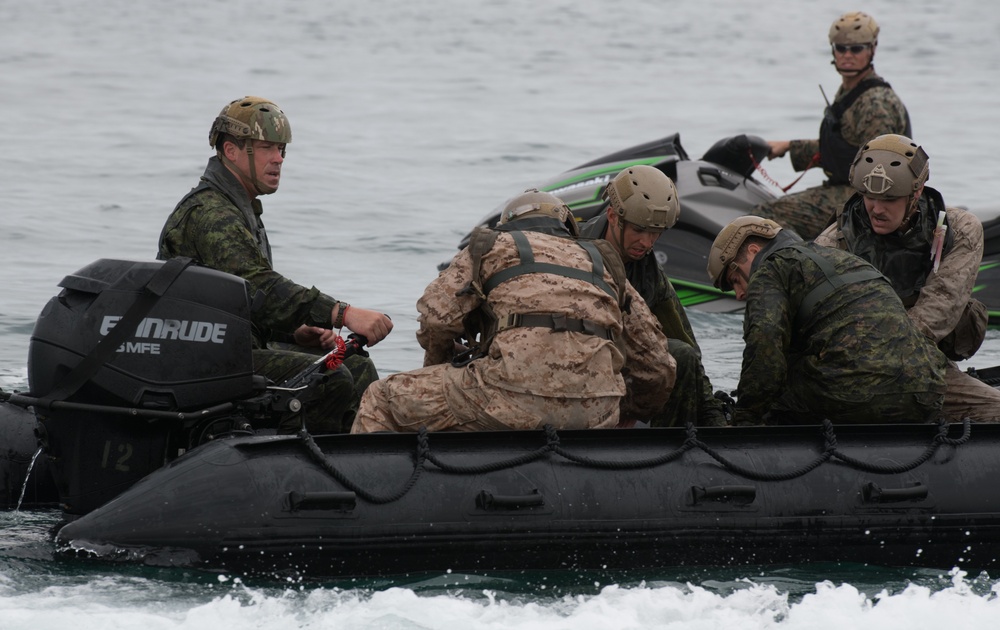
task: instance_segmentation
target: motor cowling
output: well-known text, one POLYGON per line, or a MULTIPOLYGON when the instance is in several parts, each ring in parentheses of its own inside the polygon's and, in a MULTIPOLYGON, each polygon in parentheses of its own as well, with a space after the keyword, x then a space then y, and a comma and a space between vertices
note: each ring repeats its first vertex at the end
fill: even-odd
POLYGON ((65 513, 83 514, 105 503, 142 477, 175 458, 189 445, 184 433, 192 427, 166 413, 154 418, 146 412, 192 412, 254 395, 256 383, 253 372, 250 308, 246 281, 236 276, 194 265, 174 266, 174 273, 164 282, 164 267, 172 262, 101 259, 64 278, 59 284, 63 290, 46 304, 37 320, 29 343, 28 376, 32 394, 46 403, 35 407, 41 431, 65 513), (114 332, 121 321, 127 328, 114 332), (123 408, 134 413, 119 413, 123 408))

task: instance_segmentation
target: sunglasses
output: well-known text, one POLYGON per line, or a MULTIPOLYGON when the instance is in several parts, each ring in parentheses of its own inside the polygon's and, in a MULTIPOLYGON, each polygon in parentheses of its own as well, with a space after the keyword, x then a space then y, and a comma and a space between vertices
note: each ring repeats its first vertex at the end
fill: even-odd
POLYGON ((844 54, 849 51, 856 55, 860 53, 871 46, 871 44, 863 44, 847 45, 837 44, 832 47, 837 53, 844 54))

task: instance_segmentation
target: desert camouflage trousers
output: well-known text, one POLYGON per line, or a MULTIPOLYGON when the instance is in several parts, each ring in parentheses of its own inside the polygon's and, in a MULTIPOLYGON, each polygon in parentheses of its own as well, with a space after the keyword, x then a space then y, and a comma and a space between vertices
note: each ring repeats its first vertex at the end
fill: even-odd
POLYGON ((483 382, 473 363, 463 367, 442 364, 391 375, 371 384, 363 396, 351 433, 365 433, 383 431, 417 431, 421 426, 430 431, 531 430, 550 424, 560 429, 595 428, 613 428, 618 422, 620 397, 575 398, 553 397, 509 391, 483 382))
POLYGON ((796 193, 789 194, 758 205, 751 210, 750 214, 776 221, 783 227, 794 231, 805 240, 813 240, 828 226, 833 223, 836 216, 855 192, 850 185, 821 185, 796 193))
MULTIPOLYGON (((354 355, 345 359, 344 364, 335 370, 323 370, 324 377, 297 396, 303 404, 300 413, 287 412, 280 417, 277 429, 280 434, 292 434, 303 428, 312 433, 345 433, 350 430, 363 393, 379 376, 370 358, 359 355, 354 355)), ((299 351, 284 349, 253 350, 254 371, 266 377, 274 383, 279 384, 308 368, 320 357, 319 352, 313 353, 310 348, 299 351)))
POLYGON ((950 362, 945 372, 945 381, 947 389, 945 393, 943 411, 944 418, 950 422, 961 422, 966 416, 975 422, 1000 423, 1000 390, 990 386, 960 370, 954 362, 950 362))

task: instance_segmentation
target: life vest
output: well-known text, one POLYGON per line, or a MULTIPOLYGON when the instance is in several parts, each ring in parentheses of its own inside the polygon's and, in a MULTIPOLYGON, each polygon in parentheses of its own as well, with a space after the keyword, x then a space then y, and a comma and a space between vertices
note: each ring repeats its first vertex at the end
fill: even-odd
MULTIPOLYGON (((874 232, 861 195, 857 193, 849 200, 838 220, 838 226, 846 242, 847 250, 870 262, 888 278, 893 288, 907 308, 913 306, 933 267, 929 254, 933 241, 938 212, 945 212, 942 196, 935 190, 925 186, 919 202, 914 225, 904 234, 879 235, 874 232)), ((945 256, 952 248, 954 241, 954 232, 948 229, 942 252, 945 256)))
MULTIPOLYGON (((842 135, 841 122, 842 116, 857 100, 865 91, 878 87, 892 88, 889 83, 878 77, 872 77, 862 81, 840 99, 829 105, 825 111, 819 134, 820 164, 828 179, 828 184, 839 185, 849 184, 850 167, 860 147, 849 143, 842 135)), ((910 120, 907 111, 905 129, 902 135, 912 136, 910 120)))

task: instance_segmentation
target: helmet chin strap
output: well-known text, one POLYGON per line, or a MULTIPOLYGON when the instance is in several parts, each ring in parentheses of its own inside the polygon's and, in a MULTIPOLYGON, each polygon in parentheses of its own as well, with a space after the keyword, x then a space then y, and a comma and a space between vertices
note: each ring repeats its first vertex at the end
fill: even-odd
POLYGON ((245 145, 249 164, 249 179, 246 178, 236 164, 230 160, 222 153, 219 154, 220 160, 230 168, 238 177, 243 185, 248 188, 252 187, 256 191, 258 195, 265 195, 275 193, 277 188, 267 186, 257 178, 255 164, 253 148, 250 140, 247 140, 245 145))
POLYGON ((855 77, 864 73, 873 68, 874 56, 874 49, 873 47, 871 57, 868 63, 863 68, 856 70, 846 70, 837 65, 836 59, 831 60, 831 65, 834 65, 837 72, 843 76, 850 77, 855 77))

